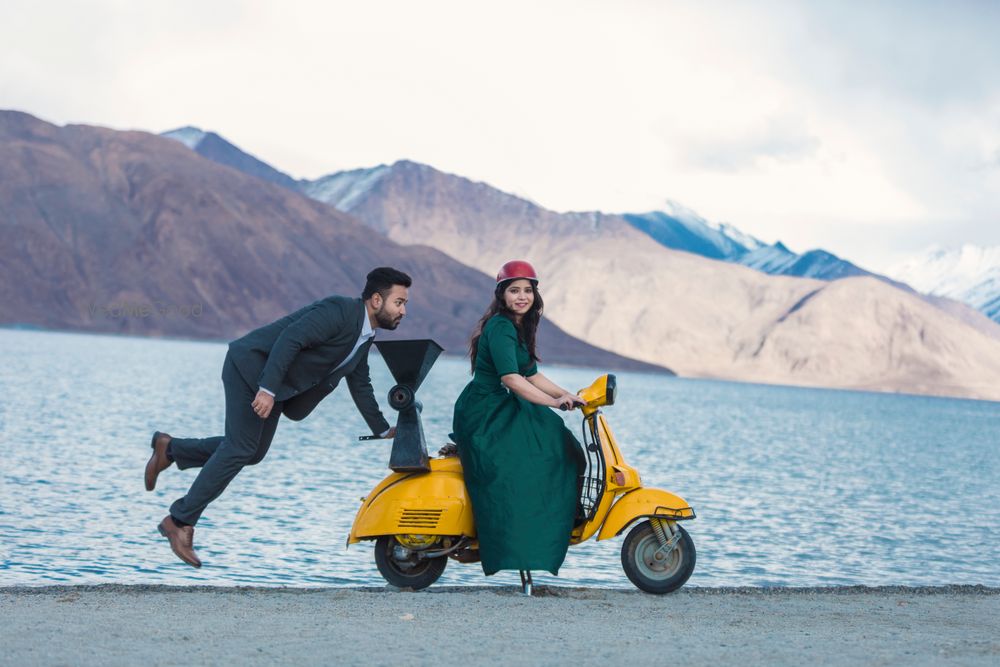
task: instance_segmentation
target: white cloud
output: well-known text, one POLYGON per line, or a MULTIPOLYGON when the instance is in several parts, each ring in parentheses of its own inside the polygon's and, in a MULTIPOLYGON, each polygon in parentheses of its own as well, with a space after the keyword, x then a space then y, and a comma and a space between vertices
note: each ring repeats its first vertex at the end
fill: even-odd
POLYGON ((852 3, 508 2, 497 5, 461 2, 177 2, 153 4, 118 1, 39 3, 9 0, 0 7, 0 107, 21 109, 56 122, 82 122, 159 131, 191 124, 214 130, 279 168, 303 177, 409 157, 516 192, 556 209, 644 210, 670 198, 763 238, 782 239, 795 248, 824 247, 872 265, 915 243, 968 241, 1000 244, 1000 169, 993 168, 1000 150, 1000 48, 994 38, 1000 10, 990 3, 852 3))
POLYGON ((693 165, 712 171, 732 172, 761 167, 769 161, 783 162, 804 160, 815 156, 820 146, 820 140, 808 131, 800 120, 786 118, 772 118, 757 127, 741 130, 733 128, 722 128, 713 135, 678 139, 677 143, 682 146, 686 161, 693 165))

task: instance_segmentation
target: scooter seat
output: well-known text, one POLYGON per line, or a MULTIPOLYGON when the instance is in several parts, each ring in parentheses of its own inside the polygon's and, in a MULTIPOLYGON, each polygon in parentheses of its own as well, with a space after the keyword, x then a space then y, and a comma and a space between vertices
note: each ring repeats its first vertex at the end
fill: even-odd
POLYGON ((430 463, 431 472, 449 472, 458 474, 462 474, 461 462, 457 456, 449 456, 447 457, 430 459, 429 463, 430 463))

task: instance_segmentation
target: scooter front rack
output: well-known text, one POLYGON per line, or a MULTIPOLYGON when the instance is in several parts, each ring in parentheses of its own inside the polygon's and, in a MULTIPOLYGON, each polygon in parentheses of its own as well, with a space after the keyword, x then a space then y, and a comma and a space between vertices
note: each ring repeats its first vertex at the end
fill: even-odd
POLYGON ((581 515, 579 523, 585 523, 593 519, 604 493, 606 485, 606 465, 598 435, 595 428, 596 417, 589 417, 584 420, 583 429, 583 442, 586 459, 586 467, 580 477, 580 494, 579 507, 581 515))

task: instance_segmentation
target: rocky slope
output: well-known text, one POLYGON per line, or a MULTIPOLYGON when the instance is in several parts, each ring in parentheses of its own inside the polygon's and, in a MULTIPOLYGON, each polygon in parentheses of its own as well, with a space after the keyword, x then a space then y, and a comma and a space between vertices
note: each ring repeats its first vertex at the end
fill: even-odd
MULTIPOLYGON (((909 292, 920 295, 926 302, 949 313, 987 335, 1000 340, 1000 249, 981 249, 966 245, 961 251, 934 250, 891 269, 889 276, 873 273, 822 249, 814 249, 800 254, 792 251, 779 241, 769 245, 727 223, 713 223, 676 203, 668 202, 667 210, 636 214, 622 214, 623 218, 661 244, 667 247, 740 264, 773 275, 797 276, 828 281, 851 277, 872 277, 909 292)), ((326 201, 329 193, 308 184, 310 196, 326 201)), ((343 180, 332 177, 345 187, 343 180)))
MULTIPOLYGON (((728 223, 712 222, 676 202, 668 201, 664 211, 619 214, 622 219, 666 247, 739 264, 773 275, 834 280, 852 277, 871 276, 905 290, 920 294, 923 299, 991 337, 1000 339, 1000 293, 998 273, 997 249, 965 247, 960 252, 933 250, 890 270, 895 278, 874 273, 822 249, 811 250, 800 254, 792 251, 779 241, 770 245, 728 223), (921 287, 915 289, 906 284, 909 277, 921 287)), ((305 194, 311 198, 330 203, 342 210, 349 210, 371 185, 387 173, 390 167, 384 165, 371 169, 357 169, 331 174, 315 180, 297 180, 242 150, 217 134, 192 127, 183 127, 160 135, 178 141, 208 159, 305 194)))
POLYGON ((740 266, 666 248, 618 216, 579 213, 557 214, 483 184, 436 171, 424 165, 405 161, 386 167, 348 172, 323 179, 323 188, 338 195, 328 200, 400 243, 424 242, 487 272, 509 259, 520 256, 536 263, 543 274, 542 288, 557 323, 569 332, 608 349, 674 368, 684 375, 1000 399, 1000 342, 914 295, 871 278, 859 277, 827 282, 803 278, 768 275, 740 266))
MULTIPOLYGON (((730 224, 711 222, 676 202, 668 201, 664 211, 621 214, 621 218, 665 247, 744 265, 769 274, 814 278, 827 281, 850 277, 874 277, 899 288, 919 294, 928 302, 992 337, 1000 339, 1000 281, 996 249, 963 248, 957 261, 952 253, 935 250, 895 268, 891 277, 873 273, 822 249, 814 249, 800 254, 792 251, 779 241, 769 245, 730 224), (910 275, 920 292, 905 283, 910 275), (984 252, 988 262, 981 261, 984 252)), ((351 210, 357 198, 364 196, 370 186, 387 174, 389 166, 339 172, 314 180, 296 180, 240 149, 215 133, 192 127, 185 127, 161 134, 182 143, 209 159, 303 193, 312 198, 332 204, 342 210, 351 210)))
POLYGON ((666 247, 745 265, 769 274, 795 276, 831 280, 855 276, 871 276, 893 282, 887 278, 874 274, 822 249, 814 249, 801 254, 791 251, 780 241, 769 245, 729 224, 711 222, 675 203, 668 203, 668 211, 654 211, 640 214, 626 213, 621 216, 635 227, 666 247))
POLYGON ((425 165, 406 162, 341 172, 293 186, 310 196, 356 215, 372 228, 401 242, 425 242, 488 272, 515 254, 542 261, 547 272, 546 298, 556 319, 571 331, 607 347, 674 366, 686 374, 747 380, 996 398, 998 392, 982 379, 992 373, 1000 327, 972 307, 946 297, 918 294, 906 285, 871 273, 822 250, 799 255, 778 244, 769 246, 729 225, 713 224, 675 204, 670 211, 635 215, 556 214, 483 184, 440 173, 425 165), (815 280, 763 279, 757 274, 692 259, 690 253, 741 264, 769 274, 819 279, 815 280), (872 295, 877 295, 880 312, 908 313, 901 323, 874 316, 872 295), (912 333, 907 324, 915 323, 919 342, 898 353, 899 342, 912 333), (843 314, 814 315, 827 302, 843 304, 843 314), (960 352, 972 349, 984 367, 973 371, 960 352), (871 284, 870 278, 887 284, 888 292, 871 284), (934 338, 954 344, 931 345, 934 338), (859 339, 845 333, 866 331, 859 339), (686 251, 673 253, 662 246, 686 251))
POLYGON ((204 131, 195 127, 187 126, 160 134, 163 136, 178 141, 197 153, 213 161, 239 170, 247 174, 293 189, 298 188, 299 182, 257 158, 247 153, 216 133, 204 131))
MULTIPOLYGON (((433 337, 452 353, 463 354, 467 337, 489 299, 493 283, 490 277, 424 245, 404 245, 388 240, 351 217, 327 205, 203 158, 179 143, 155 135, 76 125, 58 127, 20 112, 0 111, 0 323, 132 334, 232 338, 329 293, 359 294, 366 272, 376 265, 395 265, 415 277, 409 318, 397 334, 405 338, 433 337)), ((604 368, 653 368, 581 342, 550 325, 542 339, 541 352, 545 361, 587 364, 604 368)))

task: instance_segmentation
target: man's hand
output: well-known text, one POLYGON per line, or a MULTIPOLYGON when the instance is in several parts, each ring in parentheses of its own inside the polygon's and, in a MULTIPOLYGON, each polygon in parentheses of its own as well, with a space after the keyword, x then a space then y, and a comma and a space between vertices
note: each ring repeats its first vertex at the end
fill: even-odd
POLYGON ((270 414, 274 404, 274 397, 260 389, 251 404, 254 411, 261 419, 267 419, 270 414))
POLYGON ((358 437, 360 441, 370 441, 380 439, 394 439, 396 432, 396 427, 392 427, 386 431, 381 434, 377 434, 362 436, 358 437))

